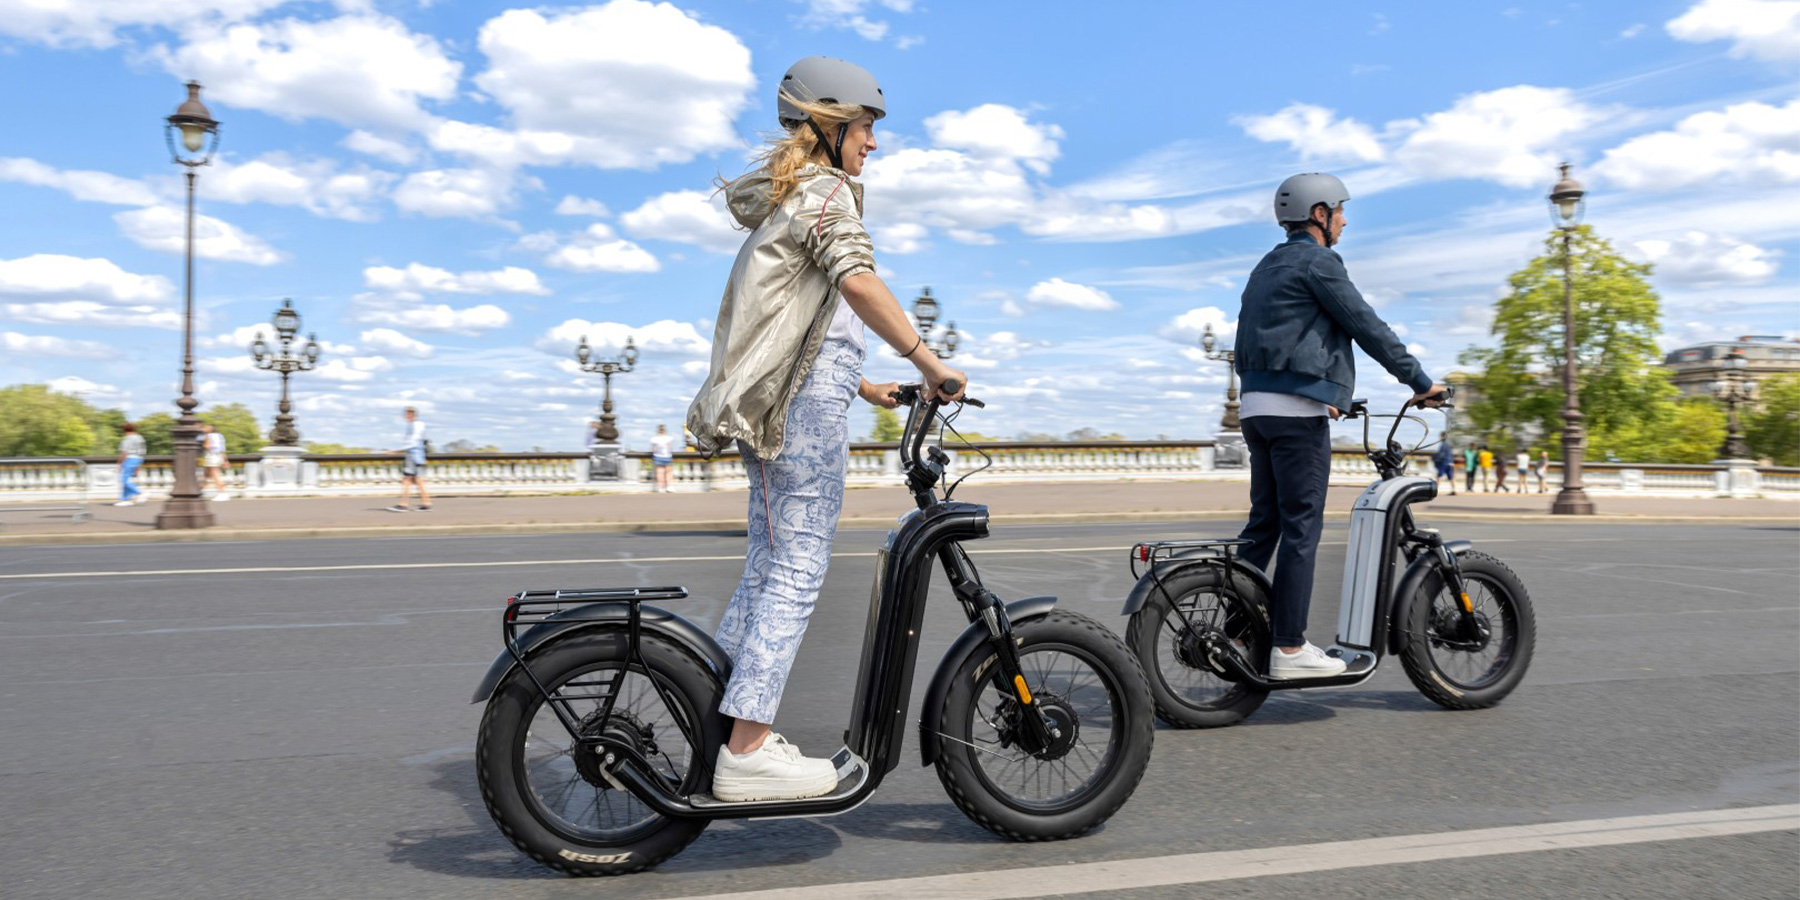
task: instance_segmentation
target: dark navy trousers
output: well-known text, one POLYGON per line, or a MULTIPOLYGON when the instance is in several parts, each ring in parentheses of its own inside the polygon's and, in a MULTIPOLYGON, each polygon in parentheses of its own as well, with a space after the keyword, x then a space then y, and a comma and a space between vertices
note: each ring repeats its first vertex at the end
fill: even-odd
POLYGON ((1304 642, 1314 576, 1317 546, 1320 541, 1330 466, 1330 420, 1323 416, 1298 417, 1256 416, 1241 421, 1250 457, 1251 479, 1251 512, 1240 537, 1252 542, 1242 550, 1241 558, 1267 572, 1272 558, 1275 562, 1270 612, 1274 646, 1297 647, 1304 642))

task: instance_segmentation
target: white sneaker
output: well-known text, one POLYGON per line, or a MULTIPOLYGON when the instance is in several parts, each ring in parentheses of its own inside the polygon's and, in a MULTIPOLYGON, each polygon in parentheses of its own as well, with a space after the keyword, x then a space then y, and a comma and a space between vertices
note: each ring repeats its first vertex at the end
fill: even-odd
POLYGON ((112 506, 117 507, 127 507, 137 505, 131 500, 122 499, 113 503, 112 506))
POLYGON ((803 799, 829 793, 838 783, 837 772, 830 760, 805 757, 779 734, 771 733, 757 750, 740 757, 722 745, 715 768, 712 793, 716 799, 726 802, 803 799))
POLYGON ((223 502, 231 500, 230 494, 221 492, 214 495, 211 499, 214 502, 223 502))
POLYGON ((1271 648, 1270 655, 1269 678, 1273 680, 1288 680, 1329 677, 1343 673, 1347 667, 1343 660, 1328 656, 1319 648, 1307 641, 1296 653, 1288 654, 1277 648, 1271 648))

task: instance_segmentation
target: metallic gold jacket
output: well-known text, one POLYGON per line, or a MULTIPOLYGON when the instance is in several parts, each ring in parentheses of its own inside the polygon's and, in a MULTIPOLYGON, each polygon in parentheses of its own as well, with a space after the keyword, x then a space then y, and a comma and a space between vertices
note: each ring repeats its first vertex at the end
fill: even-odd
POLYGON ((815 165, 802 169, 800 183, 778 208, 768 202, 769 180, 761 170, 741 178, 726 190, 727 203, 738 223, 753 230, 737 254, 717 315, 709 372, 688 411, 687 425, 699 450, 714 455, 736 440, 743 440, 763 459, 775 459, 781 450, 789 405, 816 358, 838 305, 838 287, 849 276, 875 270, 871 241, 861 222, 862 188, 840 169, 815 165))

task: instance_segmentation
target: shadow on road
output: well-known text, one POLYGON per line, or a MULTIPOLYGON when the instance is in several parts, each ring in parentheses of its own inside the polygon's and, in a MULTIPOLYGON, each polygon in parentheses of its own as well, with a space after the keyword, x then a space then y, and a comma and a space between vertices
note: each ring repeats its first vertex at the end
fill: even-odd
POLYGON ((838 830, 857 837, 927 844, 977 844, 998 842, 1002 839, 972 822, 947 800, 939 803, 902 803, 884 804, 874 801, 857 810, 830 821, 838 830))

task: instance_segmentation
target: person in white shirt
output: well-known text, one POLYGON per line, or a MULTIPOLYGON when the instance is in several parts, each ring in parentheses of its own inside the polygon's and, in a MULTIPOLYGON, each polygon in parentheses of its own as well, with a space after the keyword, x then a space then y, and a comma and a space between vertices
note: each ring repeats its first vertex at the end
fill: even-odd
POLYGON ((409 488, 416 488, 419 496, 418 511, 430 511, 431 501, 422 477, 426 466, 426 432, 424 423, 418 419, 416 409, 408 406, 404 411, 407 427, 405 441, 401 447, 392 449, 388 452, 405 454, 402 469, 401 489, 399 502, 387 508, 391 512, 405 512, 411 510, 407 504, 409 488))
POLYGON ((665 425, 659 425, 655 436, 651 438, 650 443, 655 474, 655 490, 660 493, 669 491, 675 438, 668 433, 665 425))
POLYGON ((210 486, 215 490, 211 500, 222 502, 230 499, 223 474, 223 470, 227 463, 225 437, 211 423, 202 423, 202 464, 204 471, 203 486, 210 486))

